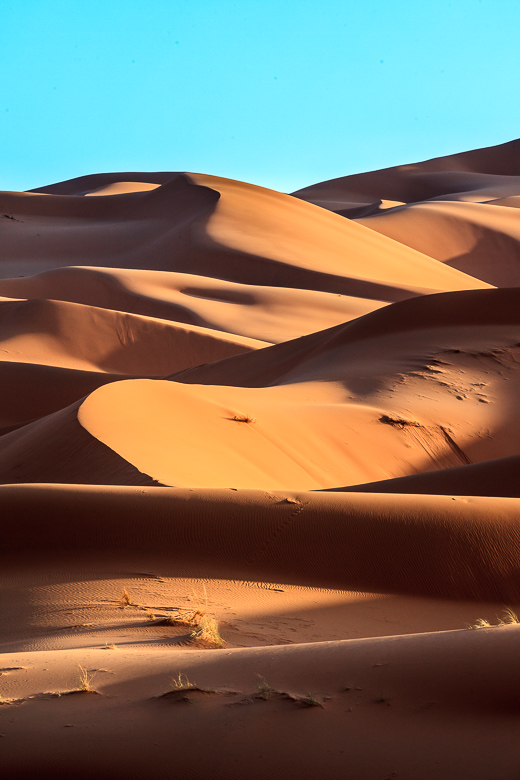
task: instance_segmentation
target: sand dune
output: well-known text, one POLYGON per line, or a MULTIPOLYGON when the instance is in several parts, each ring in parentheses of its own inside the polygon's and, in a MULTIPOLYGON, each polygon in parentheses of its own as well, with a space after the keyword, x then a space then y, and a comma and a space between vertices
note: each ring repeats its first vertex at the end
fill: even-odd
POLYGON ((54 300, 5 300, 0 300, 0 352, 2 360, 40 364, 84 370, 135 375, 159 376, 209 361, 217 360, 266 345, 262 342, 214 331, 196 326, 175 324, 159 319, 54 300))
MULTIPOLYGON (((396 208, 362 220, 362 224, 433 257, 450 266, 499 287, 520 286, 520 231, 516 209, 505 205, 496 205, 500 200, 485 203, 467 202, 453 202, 449 201, 434 201, 396 208), (500 246, 500 263, 496 263, 496 248, 500 246)), ((520 192, 520 178, 515 190, 520 192)))
POLYGON ((293 193, 297 197, 326 207, 327 200, 343 201, 346 197, 351 202, 377 201, 383 199, 408 203, 426 200, 448 194, 481 189, 491 183, 495 186, 505 185, 520 175, 520 164, 519 159, 520 140, 514 140, 500 145, 410 164, 335 179, 310 186, 293 193))
POLYGON ((99 173, 22 192, 0 193, 0 499, 2 503, 0 717, 2 768, 7 777, 140 778, 153 774, 191 778, 338 778, 513 778, 518 770, 516 677, 520 603, 520 419, 520 281, 519 268, 520 141, 316 184, 290 195, 223 178, 195 173, 99 173))
POLYGON ((383 305, 382 301, 316 291, 234 283, 215 278, 170 272, 68 267, 24 278, 0 280, 0 294, 17 298, 62 300, 152 317, 220 331, 228 341, 233 334, 269 343, 277 343, 356 318, 383 305))

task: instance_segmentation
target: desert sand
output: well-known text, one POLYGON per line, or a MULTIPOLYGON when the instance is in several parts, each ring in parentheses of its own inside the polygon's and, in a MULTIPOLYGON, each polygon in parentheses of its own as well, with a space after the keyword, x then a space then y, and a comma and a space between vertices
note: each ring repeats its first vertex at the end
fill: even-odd
POLYGON ((7 778, 163 778, 260 780, 511 779, 519 772, 520 454, 520 140, 503 145, 315 184, 290 195, 202 173, 99 173, 23 192, 0 192, 0 496, 2 503, 0 685, 0 773, 7 778))

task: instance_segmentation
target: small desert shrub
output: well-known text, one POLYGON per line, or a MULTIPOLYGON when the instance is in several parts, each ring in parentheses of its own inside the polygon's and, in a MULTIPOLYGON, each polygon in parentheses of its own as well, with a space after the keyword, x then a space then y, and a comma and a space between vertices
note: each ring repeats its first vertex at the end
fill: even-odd
POLYGON ((205 615, 204 611, 200 609, 190 610, 178 613, 162 621, 166 625, 170 625, 191 628, 197 628, 205 615))
POLYGON ((468 627, 474 629, 503 626, 506 625, 513 625, 520 624, 520 619, 514 611, 508 606, 501 615, 503 616, 499 619, 497 624, 491 624, 487 619, 480 618, 473 624, 468 627))
POLYGON ((507 607, 504 612, 501 620, 499 624, 519 624, 520 620, 516 613, 509 607, 507 607))
POLYGON ((124 606, 122 607, 129 606, 131 603, 131 599, 129 594, 127 590, 125 589, 124 589, 121 594, 120 599, 120 603, 124 606))
POLYGON ((485 619, 481 618, 479 618, 475 623, 469 626, 469 628, 473 629, 477 629, 482 628, 491 627, 491 623, 485 619))
POLYGON ((79 690, 86 692, 93 692, 93 688, 92 685, 94 676, 89 673, 87 669, 80 665, 78 665, 79 671, 79 690))
POLYGON ((223 644, 223 640, 220 634, 217 620, 206 615, 202 615, 197 626, 193 630, 190 634, 190 639, 203 644, 208 647, 221 647, 223 644))
POLYGON ((265 700, 269 700, 276 692, 276 690, 270 686, 264 678, 259 676, 259 681, 257 685, 257 694, 258 698, 265 700))
POLYGON ((198 687, 196 684, 191 682, 185 674, 179 672, 177 677, 172 679, 171 683, 171 687, 173 691, 177 692, 181 692, 189 690, 197 689, 198 687))
POLYGON ((313 693, 309 693, 306 695, 301 697, 300 702, 303 705, 309 707, 317 707, 324 708, 322 703, 313 693))
POLYGON ((255 418, 251 416, 242 414, 236 414, 231 420, 243 423, 252 423, 256 422, 255 418))

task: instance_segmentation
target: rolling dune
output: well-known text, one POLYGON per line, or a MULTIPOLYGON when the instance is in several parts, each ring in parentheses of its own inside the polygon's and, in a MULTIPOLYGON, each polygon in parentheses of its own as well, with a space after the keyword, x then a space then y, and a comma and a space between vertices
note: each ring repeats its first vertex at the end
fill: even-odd
POLYGON ((2 535, 0 706, 1 764, 5 777, 159 777, 333 780, 385 778, 514 778, 518 770, 518 656, 520 595, 520 275, 519 267, 520 140, 512 143, 312 185, 291 195, 201 173, 98 173, 20 193, 0 192, 0 488, 2 535))

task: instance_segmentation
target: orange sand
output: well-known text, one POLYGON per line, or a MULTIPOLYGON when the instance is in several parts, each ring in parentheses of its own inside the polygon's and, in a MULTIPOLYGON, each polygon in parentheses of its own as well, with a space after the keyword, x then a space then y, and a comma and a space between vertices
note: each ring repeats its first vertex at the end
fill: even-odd
POLYGON ((516 409, 520 386, 520 189, 519 142, 313 185, 291 195, 203 174, 143 173, 96 174, 23 193, 0 193, 0 497, 2 501, 0 689, 0 765, 6 778, 140 778, 153 777, 326 780, 512 778, 518 773, 518 660, 520 593, 520 420, 516 409), (199 612, 218 622, 222 643, 191 635, 188 617, 199 612), (178 692, 172 680, 195 685, 178 692))

